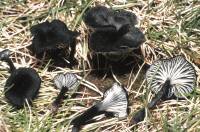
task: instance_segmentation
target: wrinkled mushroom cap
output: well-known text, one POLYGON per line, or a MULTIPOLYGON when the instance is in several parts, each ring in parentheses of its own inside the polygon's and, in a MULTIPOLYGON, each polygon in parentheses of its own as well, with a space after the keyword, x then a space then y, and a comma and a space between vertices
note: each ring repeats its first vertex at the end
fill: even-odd
POLYGON ((116 11, 106 7, 102 6, 96 6, 91 8, 86 11, 84 18, 84 23, 85 21, 86 25, 96 30, 107 31, 117 31, 122 27, 126 25, 135 26, 136 23, 137 25, 137 18, 135 14, 134 13, 123 10, 120 10, 116 11))
POLYGON ((123 35, 119 36, 117 32, 113 32, 97 31, 92 33, 89 40, 89 48, 95 53, 102 54, 106 56, 115 56, 112 58, 119 58, 123 56, 129 55, 134 49, 138 49, 140 46, 145 40, 144 34, 137 28, 133 27, 128 32, 123 35))
POLYGON ((104 97, 102 101, 101 100, 102 104, 100 108, 99 107, 100 111, 113 112, 116 117, 123 118, 127 116, 128 115, 127 110, 128 112, 128 96, 126 90, 121 86, 117 83, 114 83, 113 86, 104 93, 104 97))
POLYGON ((31 49, 34 53, 39 54, 45 51, 58 49, 59 44, 60 45, 63 45, 68 47, 70 43, 74 41, 74 40, 78 35, 78 33, 76 32, 70 31, 65 24, 65 23, 59 20, 54 20, 51 22, 45 21, 45 22, 32 26, 30 30, 31 30, 31 33, 34 37, 32 42, 31 49))
POLYGON ((158 92, 167 79, 171 80, 170 81, 171 88, 168 90, 170 90, 168 93, 168 98, 169 98, 173 95, 174 95, 179 98, 181 98, 186 95, 191 93, 194 89, 196 85, 196 75, 195 70, 191 63, 190 63, 182 56, 178 56, 170 59, 161 60, 157 61, 151 65, 146 74, 147 84, 150 89, 155 93, 159 93, 158 92))
POLYGON ((65 73, 67 74, 59 74, 54 77, 54 84, 55 84, 57 88, 62 89, 64 87, 68 88, 69 90, 73 90, 78 84, 78 80, 75 74, 69 73, 65 73))
POLYGON ((34 69, 28 68, 20 68, 18 69, 13 71, 10 76, 6 81, 5 88, 5 96, 11 104, 19 108, 23 106, 25 102, 25 98, 26 99, 30 102, 36 97, 39 91, 41 83, 41 80, 38 74, 34 69))

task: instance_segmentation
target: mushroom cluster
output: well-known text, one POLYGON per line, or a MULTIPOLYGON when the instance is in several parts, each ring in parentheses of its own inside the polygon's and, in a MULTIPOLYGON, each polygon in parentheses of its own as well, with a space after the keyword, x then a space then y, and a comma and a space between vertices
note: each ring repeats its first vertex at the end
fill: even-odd
POLYGON ((94 53, 103 55, 107 58, 112 61, 118 61, 123 59, 129 55, 134 51, 132 50, 139 48, 141 44, 145 41, 145 38, 142 32, 136 27, 135 26, 137 23, 137 19, 136 15, 130 12, 123 10, 116 10, 116 11, 109 8, 107 8, 103 6, 98 6, 90 8, 87 12, 86 12, 84 17, 84 21, 93 31, 90 36, 89 39, 89 47, 94 53))
MULTIPOLYGON (((153 109, 160 100, 166 100, 176 98, 178 99, 188 97, 186 96, 190 94, 193 92, 196 85, 196 75, 195 70, 191 63, 190 63, 182 56, 176 56, 176 57, 168 59, 163 60, 159 60, 152 64, 146 73, 147 86, 155 95, 152 99, 150 103, 148 103, 147 108, 149 109, 153 109)), ((132 119, 132 122, 137 123, 143 120, 145 116, 145 108, 142 108, 139 112, 138 111, 132 119)))
POLYGON ((56 19, 50 22, 48 21, 32 26, 30 30, 31 30, 31 33, 34 37, 30 46, 31 51, 35 54, 36 54, 36 57, 40 58, 43 56, 44 52, 50 57, 48 58, 54 59, 58 64, 58 59, 64 61, 63 57, 66 57, 65 49, 67 49, 70 47, 71 49, 69 57, 69 62, 72 63, 73 63, 74 59, 74 55, 76 46, 75 42, 76 38, 79 34, 78 32, 74 31, 70 31, 67 27, 64 22, 61 21, 56 19))

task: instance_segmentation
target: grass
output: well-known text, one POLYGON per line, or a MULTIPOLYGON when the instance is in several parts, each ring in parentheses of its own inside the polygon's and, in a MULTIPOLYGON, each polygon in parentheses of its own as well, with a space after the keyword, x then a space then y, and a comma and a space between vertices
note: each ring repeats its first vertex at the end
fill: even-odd
MULTIPOLYGON (((3 89, 6 79, 9 75, 5 66, 8 66, 4 63, 0 64, 0 96, 0 132, 9 131, 15 131, 20 132, 25 131, 30 132, 39 131, 43 132, 50 131, 71 131, 71 127, 69 124, 72 118, 86 109, 101 98, 104 91, 115 81, 111 78, 104 78, 94 77, 90 75, 91 65, 87 55, 89 52, 87 44, 88 38, 88 30, 82 20, 82 16, 87 7, 99 4, 110 6, 114 9, 124 9, 134 12, 138 17, 139 22, 138 27, 145 33, 146 41, 141 47, 142 55, 144 56, 145 64, 151 64, 154 60, 168 57, 180 54, 185 56, 193 65, 197 71, 198 79, 197 84, 200 82, 199 78, 200 72, 200 18, 200 2, 197 0, 164 0, 160 1, 134 0, 129 0, 125 3, 121 2, 123 0, 106 0, 104 3, 103 0, 36 0, 31 1, 19 0, 1 0, 0 5, 0 49, 8 48, 13 52, 12 59, 17 67, 26 66, 32 67, 38 71, 42 79, 42 85, 39 96, 33 103, 33 107, 29 107, 16 111, 7 103, 4 97, 3 89), (51 72, 47 70, 51 63, 44 63, 41 65, 37 65, 38 60, 33 56, 31 56, 29 51, 26 47, 31 44, 32 38, 30 32, 31 26, 44 21, 54 19, 59 19, 65 22, 70 29, 79 31, 82 34, 78 37, 77 46, 77 51, 75 56, 78 60, 78 64, 73 70, 66 68, 57 68, 51 72), (64 100, 56 115, 51 115, 49 107, 59 91, 55 89, 52 80, 55 75, 64 72, 71 72, 79 74, 80 80, 84 79, 78 91, 79 96, 64 100)), ((192 96, 186 100, 171 100, 160 103, 155 110, 150 111, 144 121, 136 125, 130 126, 128 124, 133 114, 146 104, 147 101, 153 94, 146 94, 146 87, 144 81, 145 68, 140 64, 136 64, 136 69, 123 76, 116 75, 116 79, 118 80, 128 88, 130 104, 129 103, 130 113, 126 119, 120 121, 114 118, 106 118, 102 116, 97 117, 97 122, 84 126, 83 131, 99 131, 126 132, 131 131, 131 127, 135 131, 187 131, 192 132, 200 130, 200 98, 198 94, 192 96)), ((196 93, 200 92, 197 85, 196 93)))

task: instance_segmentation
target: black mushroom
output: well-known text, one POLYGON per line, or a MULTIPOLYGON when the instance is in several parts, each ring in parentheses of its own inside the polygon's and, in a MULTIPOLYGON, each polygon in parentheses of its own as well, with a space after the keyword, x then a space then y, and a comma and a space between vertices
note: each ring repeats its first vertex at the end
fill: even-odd
POLYGON ((79 34, 78 32, 69 30, 65 24, 64 22, 54 19, 56 20, 50 21, 52 22, 46 21, 45 22, 32 26, 31 29, 31 33, 34 37, 30 46, 31 51, 39 58, 41 58, 44 53, 44 52, 51 58, 55 60, 66 57, 65 49, 67 49, 70 47, 71 49, 69 57, 69 61, 72 63, 74 60, 74 56, 75 52, 76 44, 75 42, 76 38, 79 34))
POLYGON ((89 123, 92 119, 94 117, 101 114, 106 114, 108 113, 112 115, 121 119, 126 117, 128 114, 128 97, 126 89, 117 83, 114 83, 113 86, 104 93, 103 100, 97 103, 85 111, 85 112, 78 116, 73 119, 71 123, 73 126, 72 131, 74 132, 78 132, 83 124, 84 125, 85 125, 89 123))
POLYGON ((28 104, 29 102, 31 105, 31 103, 33 100, 38 95, 41 84, 41 80, 38 74, 34 69, 30 68, 25 68, 23 67, 16 69, 13 63, 9 57, 11 52, 7 49, 0 52, 0 60, 3 61, 7 62, 10 68, 10 74, 11 74, 6 81, 5 86, 5 90, 4 88, 5 93, 5 97, 7 98, 9 103, 11 103, 14 107, 18 108, 22 108, 25 103, 26 105, 26 99, 28 104))
MULTIPOLYGON (((178 56, 170 59, 166 59, 157 61, 151 65, 146 74, 147 86, 155 95, 152 99, 150 103, 148 103, 147 108, 149 109, 153 109, 160 100, 179 99, 183 99, 193 92, 195 88, 196 84, 196 75, 195 70, 191 63, 190 63, 182 56, 178 56)), ((141 110, 136 113, 132 119, 132 123, 137 123, 144 120, 145 114, 145 108, 142 108, 141 110)))

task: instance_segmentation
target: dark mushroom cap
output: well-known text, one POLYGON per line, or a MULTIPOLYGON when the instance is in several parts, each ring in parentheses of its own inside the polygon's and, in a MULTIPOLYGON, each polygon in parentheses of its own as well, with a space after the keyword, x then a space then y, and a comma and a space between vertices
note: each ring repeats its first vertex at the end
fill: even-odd
POLYGON ((47 21, 31 27, 31 32, 34 37, 32 42, 31 49, 34 53, 39 54, 45 51, 58 49, 58 46, 62 44, 68 47, 70 43, 74 41, 74 40, 78 35, 78 33, 76 32, 70 31, 67 27, 62 21, 58 20, 52 20, 54 21, 50 22, 47 21))
POLYGON ((102 101, 100 102, 102 103, 100 107, 99 106, 99 111, 103 111, 110 112, 114 113, 114 116, 121 118, 123 118, 127 116, 128 114, 128 95, 126 90, 122 86, 117 83, 114 83, 113 86, 104 93, 104 97, 102 101))
POLYGON ((190 63, 182 56, 178 56, 170 59, 166 59, 157 61, 151 65, 146 74, 147 84, 150 89, 155 93, 157 94, 160 90, 163 84, 168 80, 170 81, 170 87, 168 92, 167 93, 166 98, 169 98, 173 96, 173 95, 179 98, 181 98, 191 93, 194 89, 196 85, 196 75, 195 70, 191 63, 190 63))
POLYGON ((55 84, 57 88, 62 89, 64 87, 68 88, 69 90, 73 90, 74 87, 78 85, 78 80, 75 74, 71 73, 68 73, 64 74, 59 74, 54 77, 54 84, 55 84))
POLYGON ((10 76, 7 80, 5 86, 5 96, 12 105, 18 108, 23 107, 23 106, 25 103, 26 98, 28 102, 31 102, 37 95, 39 91, 41 83, 41 80, 38 74, 34 69, 28 68, 20 68, 13 71, 10 76))
POLYGON ((129 51, 133 49, 137 49, 145 40, 145 38, 142 32, 137 28, 134 27, 129 30, 131 31, 125 32, 123 33, 125 34, 120 34, 122 33, 121 29, 119 32, 113 32, 99 31, 93 32, 91 36, 90 35, 89 43, 89 47, 92 51, 102 53, 108 52, 113 53, 111 52, 116 52, 120 53, 121 52, 125 52, 129 51))
POLYGON ((128 24, 128 25, 133 26, 136 24, 137 24, 137 19, 136 15, 130 12, 124 10, 120 10, 116 11, 106 7, 102 6, 91 7, 88 11, 86 11, 84 18, 84 22, 90 27, 96 30, 107 31, 113 30, 117 31, 122 27, 128 24))

